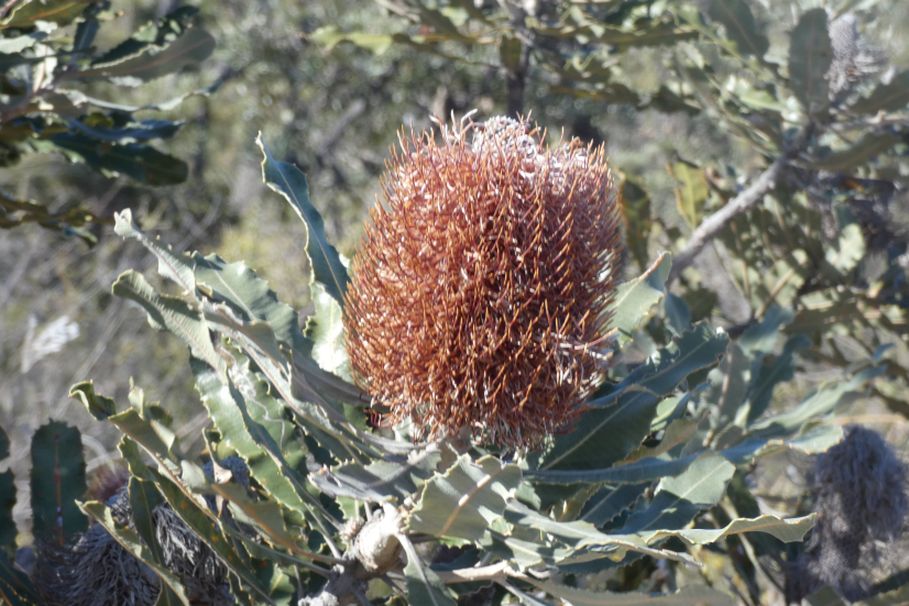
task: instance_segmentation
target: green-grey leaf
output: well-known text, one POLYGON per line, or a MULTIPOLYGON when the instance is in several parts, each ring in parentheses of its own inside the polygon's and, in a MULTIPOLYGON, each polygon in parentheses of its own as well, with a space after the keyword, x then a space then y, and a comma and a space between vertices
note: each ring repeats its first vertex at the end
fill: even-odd
POLYGON ((76 499, 82 498, 86 489, 86 467, 83 453, 81 435, 78 429, 61 422, 51 421, 38 429, 33 436, 31 446, 31 503, 34 534, 44 540, 57 542, 60 546, 87 527, 87 520, 75 504, 76 499))
POLYGON ((223 368, 223 362, 215 351, 209 326, 200 312, 181 299, 159 294, 141 275, 132 270, 128 270, 119 276, 112 288, 113 294, 135 301, 147 312, 150 324, 155 328, 168 330, 186 342, 194 356, 203 360, 213 368, 223 368))
POLYGON ((456 606, 455 597, 450 589, 446 587, 437 574, 424 564, 410 541, 405 536, 401 542, 407 556, 407 563, 404 570, 406 580, 408 600, 410 603, 428 606, 456 606))
POLYGON ((306 178, 296 166, 286 162, 275 160, 270 154, 260 133, 256 140, 262 154, 262 167, 263 179, 268 187, 285 198, 305 224, 307 233, 306 250, 313 272, 313 279, 323 284, 327 292, 343 306, 343 300, 348 280, 347 272, 335 247, 329 243, 325 235, 323 219, 310 200, 306 178))
POLYGON ((606 467, 622 459, 637 448, 648 432, 659 402, 691 373, 716 363, 725 350, 727 335, 716 333, 705 324, 699 324, 629 374, 627 378, 608 393, 592 400, 588 404, 591 409, 580 420, 576 430, 566 435, 556 437, 553 448, 542 456, 540 469, 570 468, 583 469, 606 467))
POLYGON ((845 149, 833 152, 827 155, 812 161, 813 166, 824 170, 837 171, 851 171, 869 162, 901 141, 898 135, 888 132, 869 132, 856 142, 845 149))
POLYGON ((308 319, 306 330, 307 337, 312 340, 312 357, 323 370, 334 374, 347 380, 351 380, 351 372, 349 360, 344 341, 344 329, 341 304, 326 292, 325 286, 319 283, 313 283, 311 290, 314 312, 308 319))
POLYGON ((691 545, 704 545, 719 541, 727 537, 745 533, 760 532, 768 534, 786 543, 803 541, 806 534, 813 526, 816 518, 816 514, 792 518, 781 518, 777 516, 768 514, 759 516, 755 518, 738 518, 721 528, 694 528, 657 530, 647 533, 637 533, 637 536, 643 538, 648 545, 671 537, 679 538, 691 545))
POLYGON ((14 556, 16 548, 17 527, 13 515, 13 511, 17 498, 14 473, 10 470, 0 473, 0 558, 14 556))
POLYGON ((50 141, 60 148, 74 153, 91 166, 100 171, 125 175, 140 182, 152 185, 172 185, 184 182, 188 175, 188 166, 181 160, 160 151, 149 145, 141 143, 114 144, 99 140, 82 133, 71 131, 51 136, 50 141))
POLYGON ((227 302, 231 307, 245 322, 260 321, 266 323, 273 330, 276 340, 292 349, 302 349, 306 347, 296 313, 290 306, 279 301, 276 294, 265 281, 243 262, 228 263, 216 255, 203 257, 196 252, 192 257, 194 265, 194 277, 197 287, 209 298, 217 302, 227 302))
POLYGON ((190 27, 175 39, 162 45, 153 44, 145 46, 137 53, 106 63, 96 64, 89 68, 73 75, 78 78, 114 78, 125 84, 132 84, 152 80, 200 62, 209 56, 215 48, 215 40, 208 32, 198 27, 190 27))
POLYGON ((671 267, 671 258, 669 254, 664 252, 655 260, 645 272, 638 277, 618 286, 615 298, 610 307, 611 319, 610 326, 619 331, 620 343, 628 341, 633 333, 649 319, 657 305, 663 298, 665 291, 665 283, 671 267))
POLYGON ((682 473, 674 477, 664 478, 659 484, 653 499, 646 507, 631 514, 621 530, 624 533, 641 533, 649 530, 681 528, 703 509, 717 503, 725 492, 726 486, 735 472, 735 466, 717 453, 706 452, 700 456, 682 473))
POLYGON ((426 482, 408 521, 409 531, 447 538, 458 544, 482 541, 492 526, 504 527, 502 516, 506 502, 521 481, 521 470, 514 464, 505 464, 491 456, 485 456, 473 462, 468 455, 461 455, 452 467, 443 474, 438 474, 426 482))
POLYGON ((762 27, 758 25, 748 3, 744 0, 710 0, 706 10, 710 18, 725 26, 726 34, 735 44, 739 52, 744 55, 753 55, 759 58, 763 57, 769 47, 769 41, 762 27))
POLYGON ((886 84, 881 84, 866 98, 861 99, 850 106, 850 110, 857 113, 875 114, 879 111, 898 111, 904 109, 909 103, 909 70, 897 74, 886 84))
POLYGON ((244 459, 249 466, 252 476, 275 501, 304 518, 309 518, 311 505, 302 496, 311 497, 303 488, 304 480, 288 466, 277 444, 265 427, 251 418, 248 409, 248 401, 234 385, 223 383, 220 374, 195 359, 191 363, 196 379, 196 384, 202 400, 223 440, 244 459))
POLYGON ((160 275, 176 283, 186 293, 193 293, 196 287, 194 273, 194 267, 189 257, 182 254, 173 252, 170 248, 146 236, 134 223, 130 209, 125 209, 115 215, 115 233, 121 237, 135 239, 155 255, 158 260, 158 271, 160 275))
POLYGON ((803 13, 791 36, 789 54, 789 77, 792 90, 809 115, 825 113, 829 105, 827 74, 833 58, 833 51, 828 31, 827 14, 824 8, 816 8, 803 13))

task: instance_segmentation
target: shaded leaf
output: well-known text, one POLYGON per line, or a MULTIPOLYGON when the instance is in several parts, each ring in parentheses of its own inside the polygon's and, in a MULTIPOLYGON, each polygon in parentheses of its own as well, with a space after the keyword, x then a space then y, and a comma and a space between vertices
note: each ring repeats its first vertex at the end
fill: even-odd
POLYGON ((263 179, 267 186, 287 200, 306 226, 306 250, 313 272, 313 279, 324 285, 327 292, 342 306, 348 280, 347 272, 335 247, 328 242, 324 232, 324 224, 321 216, 310 200, 305 176, 297 167, 286 162, 274 160, 267 149, 260 133, 256 142, 262 154, 262 167, 263 179))
POLYGON ((791 36, 789 52, 789 69, 790 87, 808 114, 825 113, 829 105, 827 74, 833 58, 833 51, 828 31, 826 9, 816 8, 802 14, 791 36))
POLYGON ((879 85, 868 97, 860 99, 848 107, 851 112, 873 114, 881 111, 898 111, 904 109, 909 103, 909 71, 904 71, 897 74, 886 84, 879 85))
POLYGON ((641 533, 648 530, 666 529, 671 530, 685 526, 702 510, 715 504, 721 499, 735 471, 735 466, 717 453, 706 452, 693 461, 685 471, 677 476, 664 478, 660 481, 653 499, 645 508, 632 512, 620 532, 625 533, 641 533))
POLYGON ((224 365, 214 348, 208 324, 198 310, 192 308, 182 299, 171 297, 157 293, 141 274, 129 270, 119 276, 112 288, 112 292, 116 295, 136 302, 147 312, 150 325, 158 329, 170 331, 186 342, 194 356, 205 361, 214 368, 220 368, 224 365))
POLYGON ((138 52, 105 62, 95 63, 89 68, 77 73, 73 76, 85 79, 100 78, 110 78, 122 84, 137 84, 144 81, 149 81, 198 63, 208 57, 215 48, 215 39, 202 28, 190 27, 174 39, 160 44, 150 44, 142 47, 138 52))
POLYGON ((86 470, 80 431, 62 422, 51 421, 38 429, 32 438, 31 449, 31 503, 33 526, 33 533, 44 540, 55 541, 59 546, 87 528, 87 522, 76 504, 76 500, 82 497, 86 489, 86 470))
POLYGON ((404 569, 404 573, 406 581, 408 598, 411 603, 429 606, 456 606, 455 597, 451 591, 431 569, 423 563, 411 542, 405 537, 401 537, 401 543, 407 556, 407 563, 404 569))
POLYGON ((0 472, 0 559, 14 556, 16 548, 17 527, 13 515, 13 511, 17 498, 14 473, 10 470, 0 472))
POLYGON ((726 34, 735 44, 740 53, 746 55, 753 55, 759 58, 763 57, 769 47, 769 41, 762 27, 758 25, 748 4, 745 0, 710 0, 707 8, 707 12, 710 18, 722 24, 726 30, 726 34))
POLYGON ((186 180, 188 173, 188 166, 181 160, 157 150, 151 146, 139 143, 117 144, 100 141, 81 133, 68 132, 55 135, 50 139, 54 144, 61 148, 76 154, 92 167, 103 172, 122 174, 149 185, 171 185, 181 183, 186 180))
POLYGON ((556 437, 553 448, 541 457, 540 469, 606 467, 622 459, 637 448, 649 431, 658 403, 691 373, 716 363, 725 350, 727 339, 726 334, 713 332, 707 325, 700 324, 631 372, 626 379, 606 394, 597 397, 588 403, 591 409, 580 419, 576 430, 570 434, 556 437))
POLYGON ((900 137, 895 134, 887 132, 872 132, 867 134, 846 149, 832 152, 825 156, 812 160, 811 164, 816 168, 833 171, 851 171, 869 162, 901 141, 900 137))

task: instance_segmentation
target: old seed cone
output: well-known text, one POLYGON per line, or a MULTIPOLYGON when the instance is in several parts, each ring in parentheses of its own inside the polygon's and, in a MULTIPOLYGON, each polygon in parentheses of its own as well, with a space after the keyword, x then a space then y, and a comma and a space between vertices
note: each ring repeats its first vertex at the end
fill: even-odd
POLYGON ((622 248, 618 196, 602 149, 573 139, 547 148, 543 133, 527 121, 497 117, 482 123, 464 121, 417 135, 401 136, 401 148, 392 152, 383 181, 385 204, 376 204, 355 262, 344 309, 347 345, 356 380, 371 394, 388 424, 412 418, 417 436, 432 439, 466 429, 475 440, 504 447, 537 446, 545 436, 563 428, 579 413, 580 403, 599 379, 603 365, 597 349, 606 331, 622 248))

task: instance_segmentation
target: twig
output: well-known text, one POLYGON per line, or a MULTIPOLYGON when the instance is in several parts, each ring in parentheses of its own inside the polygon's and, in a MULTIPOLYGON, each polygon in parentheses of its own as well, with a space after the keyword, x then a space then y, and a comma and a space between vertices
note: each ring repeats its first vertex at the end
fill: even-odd
POLYGON ((451 584, 473 582, 497 580, 503 580, 507 576, 516 576, 520 578, 520 574, 512 574, 513 571, 509 571, 507 562, 502 561, 495 564, 479 567, 465 568, 447 571, 438 570, 434 571, 439 578, 446 584, 451 584))
POLYGON ((669 283, 678 278, 682 271, 691 265, 696 257, 709 242, 733 219, 740 214, 750 209, 763 199, 764 195, 774 187, 780 174, 790 159, 789 154, 784 154, 775 160, 753 183, 720 209, 704 220, 696 229, 682 251, 675 256, 668 280, 669 283))

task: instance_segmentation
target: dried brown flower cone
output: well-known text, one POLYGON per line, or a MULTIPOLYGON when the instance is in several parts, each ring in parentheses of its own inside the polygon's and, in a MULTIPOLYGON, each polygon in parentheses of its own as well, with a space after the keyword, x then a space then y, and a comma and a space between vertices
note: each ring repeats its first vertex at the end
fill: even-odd
POLYGON ((376 204, 354 264, 345 307, 347 347, 356 379, 383 410, 383 419, 391 424, 411 417, 418 437, 433 438, 467 429, 476 440, 504 447, 533 446, 571 421, 579 411, 579 403, 598 380, 602 366, 595 349, 604 336, 621 253, 620 218, 617 193, 601 147, 594 148, 575 139, 548 148, 543 133, 526 121, 498 117, 482 123, 442 126, 438 141, 433 131, 401 138, 401 150, 393 150, 383 181, 385 205, 376 204))

